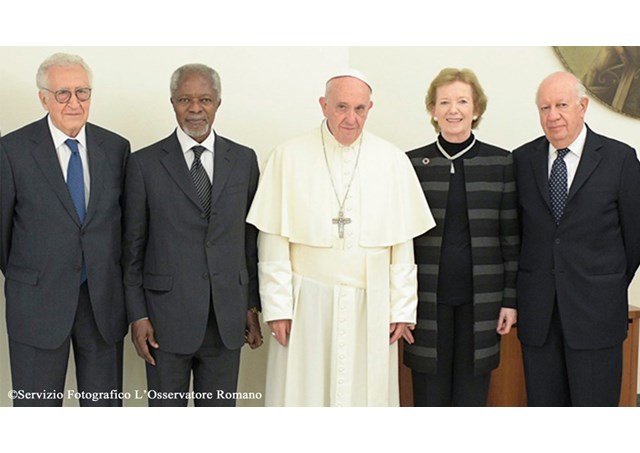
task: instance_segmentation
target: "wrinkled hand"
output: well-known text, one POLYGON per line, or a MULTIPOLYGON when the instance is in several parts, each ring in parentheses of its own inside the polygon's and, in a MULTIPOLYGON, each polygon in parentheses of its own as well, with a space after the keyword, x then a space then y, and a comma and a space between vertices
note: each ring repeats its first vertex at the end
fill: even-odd
POLYGON ((253 311, 248 310, 247 315, 246 328, 245 341, 251 349, 255 349, 259 347, 263 344, 263 338, 261 333, 261 329, 259 321, 258 314, 253 311))
POLYGON ((499 317, 496 329, 497 333, 501 335, 505 335, 509 333, 512 327, 517 321, 517 310, 512 308, 507 308, 503 307, 500 311, 499 317))
POLYGON ((288 336, 291 330, 291 319, 283 319, 279 320, 269 321, 268 324, 275 338, 282 346, 286 346, 288 341, 288 336))
POLYGON ((398 323, 391 323, 389 331, 390 333, 390 340, 389 344, 392 344, 399 340, 401 337, 404 338, 407 343, 411 344, 415 341, 411 332, 415 328, 415 324, 407 323, 400 322, 398 323))
POLYGON ((149 319, 141 319, 131 324, 131 331, 132 341, 139 357, 143 358, 145 361, 154 366, 156 365, 155 359, 150 352, 149 345, 155 349, 159 349, 159 344, 156 342, 154 334, 154 329, 149 319))

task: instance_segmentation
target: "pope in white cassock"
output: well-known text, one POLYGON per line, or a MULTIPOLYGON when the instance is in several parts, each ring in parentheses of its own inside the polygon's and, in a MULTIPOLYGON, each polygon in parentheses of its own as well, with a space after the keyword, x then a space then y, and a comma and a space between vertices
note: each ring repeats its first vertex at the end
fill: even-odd
POLYGON ((399 405, 397 340, 402 337, 411 342, 417 304, 417 270, 414 261, 412 240, 435 225, 416 175, 406 155, 395 146, 363 130, 372 103, 370 85, 359 71, 349 70, 329 79, 320 102, 325 119, 319 127, 276 148, 267 162, 247 220, 259 229, 259 280, 264 319, 272 331, 268 354, 265 405, 272 406, 394 406, 399 405))

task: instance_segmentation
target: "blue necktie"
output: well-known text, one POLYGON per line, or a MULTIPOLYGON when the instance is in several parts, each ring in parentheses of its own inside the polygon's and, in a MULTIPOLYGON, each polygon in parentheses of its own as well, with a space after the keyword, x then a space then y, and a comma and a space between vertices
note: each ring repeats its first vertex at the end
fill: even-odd
POLYGON ((67 185, 76 211, 81 224, 83 223, 86 215, 84 182, 82 162, 78 147, 78 141, 73 139, 67 139, 65 142, 71 151, 72 153, 68 163, 67 176, 67 185))
POLYGON ((552 213, 556 223, 558 225, 563 214, 567 199, 568 191, 568 178, 567 167, 564 158, 570 150, 567 148, 557 150, 557 156, 552 165, 549 181, 549 189, 551 208, 552 213))
MULTIPOLYGON (((67 174, 67 184, 70 195, 81 224, 84 222, 86 213, 85 200, 85 195, 83 169, 82 162, 78 147, 78 141, 73 139, 67 139, 65 142, 72 153, 68 163, 67 174)), ((81 273, 80 284, 84 283, 87 279, 85 262, 83 258, 81 273)))

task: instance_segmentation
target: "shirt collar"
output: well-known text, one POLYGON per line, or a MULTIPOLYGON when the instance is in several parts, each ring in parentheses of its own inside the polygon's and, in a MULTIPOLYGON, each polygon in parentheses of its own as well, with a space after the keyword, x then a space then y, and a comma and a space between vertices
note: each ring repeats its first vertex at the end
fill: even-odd
MULTIPOLYGON (((586 140, 587 128, 586 124, 583 124, 583 128, 574 141, 567 147, 571 153, 575 154, 579 159, 583 151, 586 140)), ((557 149, 549 142, 549 154, 555 158, 557 149)))
POLYGON ((207 150, 213 152, 215 144, 215 133, 212 129, 208 137, 201 143, 199 143, 189 136, 178 126, 176 129, 176 134, 182 150, 182 152, 186 154, 189 151, 195 146, 203 146, 207 150))
POLYGON ((86 131, 85 129, 86 125, 83 125, 76 137, 70 137, 56 127, 53 123, 51 119, 50 115, 47 115, 47 119, 51 135, 54 145, 55 149, 58 149, 68 139, 74 139, 78 141, 80 145, 87 149, 86 138, 86 131))

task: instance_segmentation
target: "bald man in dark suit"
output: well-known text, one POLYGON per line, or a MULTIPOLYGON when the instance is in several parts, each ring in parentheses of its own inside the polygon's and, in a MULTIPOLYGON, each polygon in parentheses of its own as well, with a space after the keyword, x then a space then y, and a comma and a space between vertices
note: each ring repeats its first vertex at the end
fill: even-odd
POLYGON ((625 144, 593 132, 583 121, 589 103, 583 85, 571 74, 562 72, 550 75, 540 85, 537 95, 537 106, 545 135, 515 150, 514 155, 522 234, 522 247, 517 281, 519 337, 522 345, 528 402, 533 406, 616 406, 619 402, 622 367, 622 344, 627 334, 628 288, 640 262, 640 165, 635 150, 625 144))

